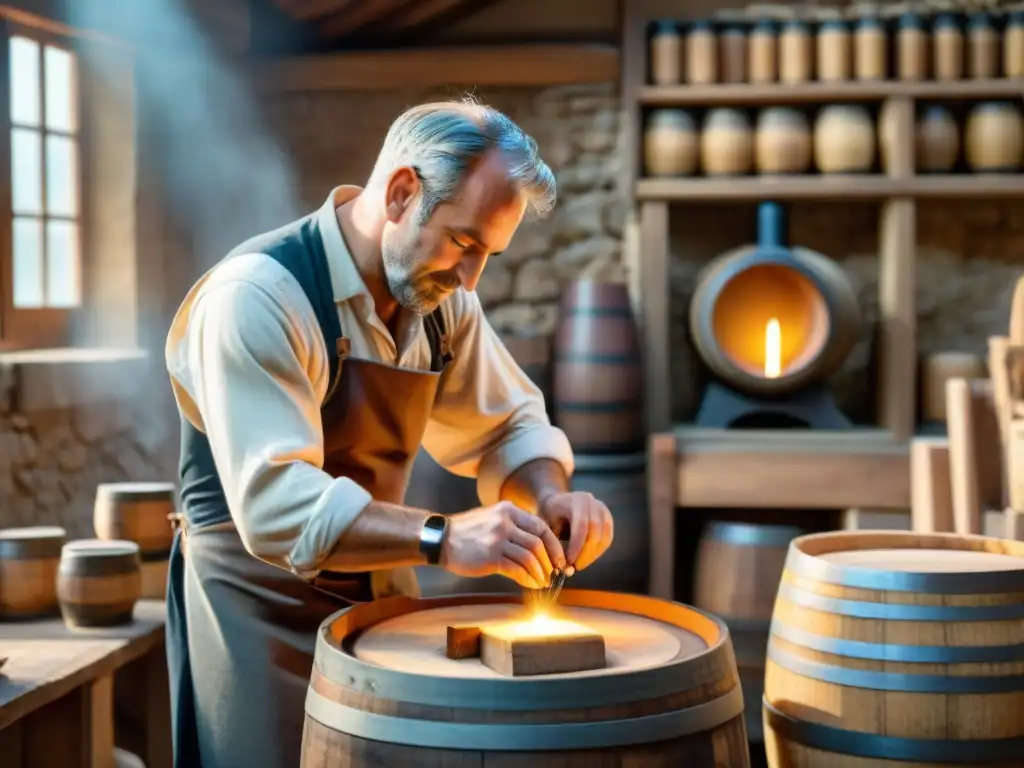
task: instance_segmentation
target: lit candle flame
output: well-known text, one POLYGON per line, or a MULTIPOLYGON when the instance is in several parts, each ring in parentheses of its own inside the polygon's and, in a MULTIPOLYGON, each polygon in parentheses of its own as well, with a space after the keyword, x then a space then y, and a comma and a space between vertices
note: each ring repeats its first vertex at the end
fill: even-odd
POLYGON ((766 323, 765 336, 765 358, 764 373, 766 378, 778 378, 781 374, 781 328, 778 319, 772 318, 766 323))

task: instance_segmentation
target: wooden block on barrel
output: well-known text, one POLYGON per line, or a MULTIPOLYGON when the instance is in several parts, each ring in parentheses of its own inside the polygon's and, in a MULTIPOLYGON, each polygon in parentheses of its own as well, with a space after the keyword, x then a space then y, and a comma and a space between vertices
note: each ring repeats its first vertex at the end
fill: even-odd
POLYGON ((606 664, 604 637, 600 633, 586 631, 582 626, 577 634, 523 635, 517 632, 515 625, 482 628, 480 639, 480 658, 485 665, 505 676, 524 676, 574 672, 604 668, 606 664))
POLYGON ((447 631, 446 656, 451 659, 475 658, 480 656, 480 643, 481 629, 477 626, 454 626, 448 625, 447 631))

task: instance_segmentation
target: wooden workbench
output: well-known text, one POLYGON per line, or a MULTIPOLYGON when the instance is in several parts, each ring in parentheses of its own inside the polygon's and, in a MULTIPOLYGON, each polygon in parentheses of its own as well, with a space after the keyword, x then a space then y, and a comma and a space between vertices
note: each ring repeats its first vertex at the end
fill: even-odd
POLYGON ((134 623, 118 628, 70 631, 60 619, 34 622, 0 623, 0 658, 8 657, 0 672, 0 762, 6 768, 112 768, 115 737, 117 745, 141 757, 148 768, 168 768, 171 764, 170 719, 167 670, 164 643, 165 611, 163 601, 141 601, 136 607, 134 623))

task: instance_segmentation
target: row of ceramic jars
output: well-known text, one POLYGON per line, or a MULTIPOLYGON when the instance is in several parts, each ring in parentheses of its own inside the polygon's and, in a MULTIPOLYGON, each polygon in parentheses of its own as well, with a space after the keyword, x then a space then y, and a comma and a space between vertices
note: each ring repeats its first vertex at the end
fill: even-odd
MULTIPOLYGON (((881 156, 883 170, 892 161, 894 124, 890 113, 882 109, 876 136, 876 124, 869 109, 854 105, 830 105, 819 110, 812 127, 802 110, 780 107, 762 109, 753 127, 745 111, 728 108, 708 110, 700 127, 691 112, 675 109, 660 109, 649 113, 644 136, 644 162, 646 174, 653 177, 705 175, 710 176, 744 175, 755 171, 762 174, 798 174, 810 171, 813 165, 822 173, 865 173, 874 170, 877 151, 881 156)), ((973 106, 967 116, 963 152, 968 167, 975 172, 1018 172, 1024 159, 1024 122, 1016 106, 1007 102, 986 102, 973 106)), ((960 155, 960 129, 951 111, 935 104, 923 107, 915 125, 915 168, 922 172, 948 172, 954 169, 960 155)))
POLYGON ((931 18, 907 12, 892 23, 878 16, 866 16, 853 22, 840 18, 815 22, 795 18, 780 25, 772 20, 721 23, 704 20, 683 24, 673 21, 657 21, 651 25, 649 48, 650 81, 656 85, 730 83, 804 82, 811 81, 878 80, 892 76, 905 81, 934 80, 949 81, 970 78, 1024 77, 1024 11, 1014 11, 1001 25, 998 18, 986 12, 973 13, 965 20, 956 13, 943 13, 931 18))

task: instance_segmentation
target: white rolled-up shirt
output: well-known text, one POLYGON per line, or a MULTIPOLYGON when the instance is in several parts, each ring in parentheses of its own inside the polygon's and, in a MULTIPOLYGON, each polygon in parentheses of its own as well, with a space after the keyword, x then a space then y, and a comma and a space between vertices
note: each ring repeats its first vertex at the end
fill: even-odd
MULTIPOLYGON (((324 452, 320 408, 328 388, 329 354, 316 316, 297 280, 276 260, 262 253, 239 253, 220 262, 195 284, 176 313, 165 345, 166 363, 180 413, 208 437, 233 521, 247 550, 258 558, 311 578, 342 536, 372 500, 369 492, 348 477, 333 478, 323 471, 324 452)), ((541 394, 509 354, 486 319, 476 294, 459 289, 441 306, 454 354, 423 438, 423 446, 439 464, 457 475, 476 478, 481 503, 497 503, 503 483, 524 464, 543 457, 559 462, 570 476, 574 468, 572 451, 564 433, 550 424, 541 394)), ((430 370, 430 348, 419 316, 401 309, 394 338, 376 314, 373 302, 346 246, 335 209, 360 191, 354 187, 338 187, 317 213, 342 330, 351 342, 351 356, 422 371, 430 370)))

